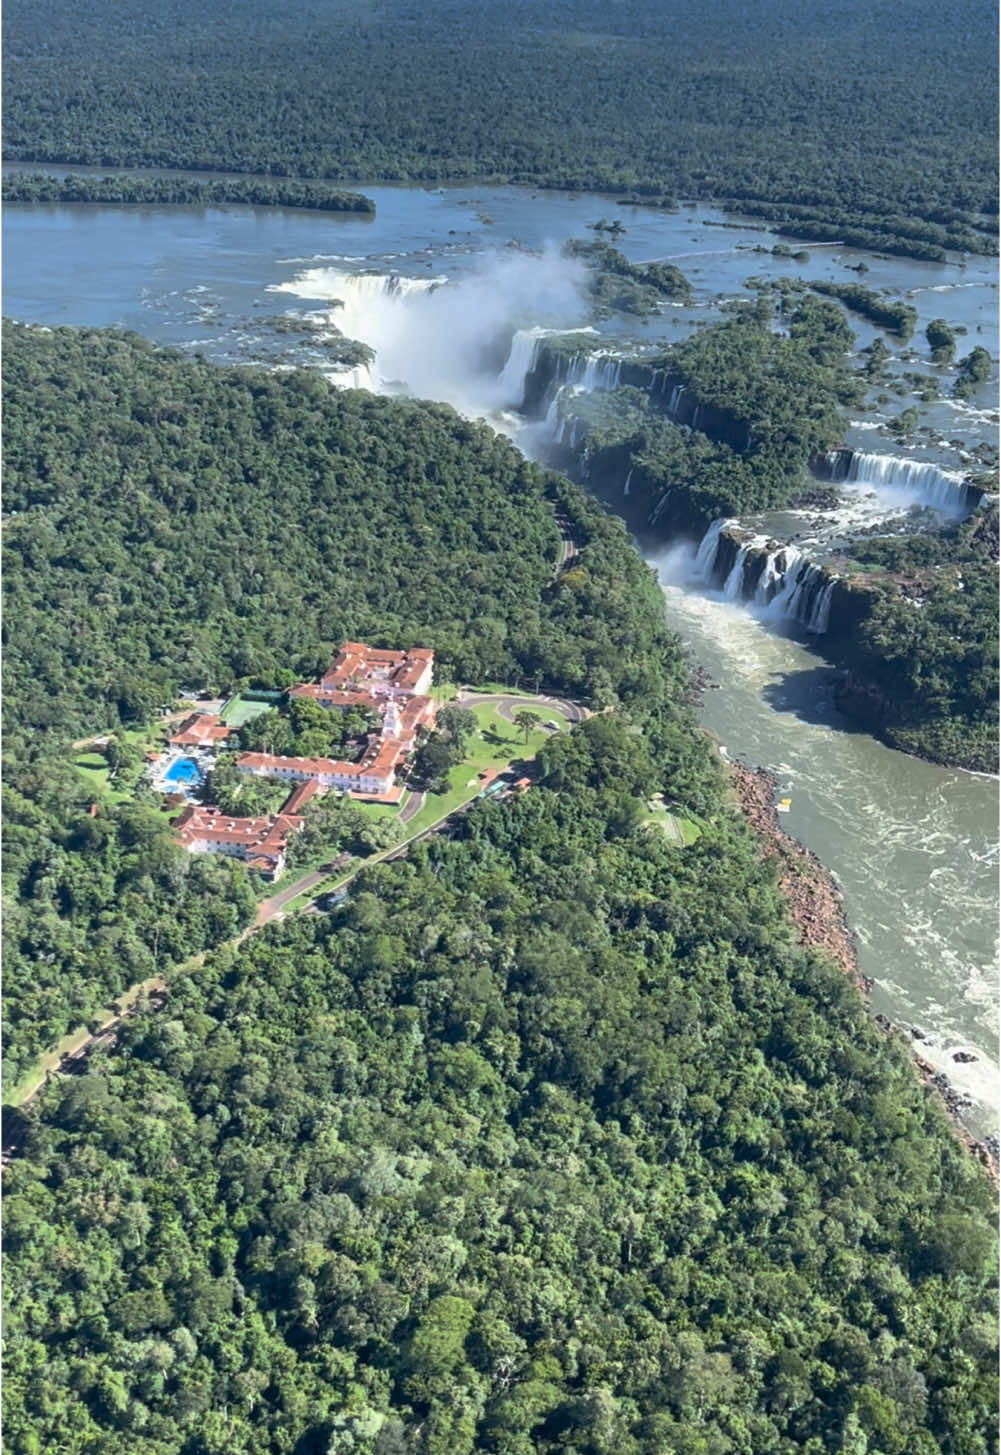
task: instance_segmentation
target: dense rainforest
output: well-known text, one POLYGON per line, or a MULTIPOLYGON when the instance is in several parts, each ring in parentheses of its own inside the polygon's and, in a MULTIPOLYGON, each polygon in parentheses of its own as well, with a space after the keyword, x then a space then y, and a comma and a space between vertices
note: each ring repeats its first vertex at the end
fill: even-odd
POLYGON ((183 682, 219 684, 313 668, 341 635, 434 645, 442 674, 483 678, 522 669, 608 710, 545 746, 527 797, 476 808, 449 838, 416 846, 405 862, 368 868, 336 912, 287 920, 169 980, 167 1010, 142 1010, 78 1077, 52 1083, 18 1116, 19 1155, 5 1172, 5 1445, 12 1455, 348 1455, 559 1455, 827 1455, 993 1455, 996 1353, 991 1187, 915 1076, 906 1047, 871 1023, 853 986, 822 953, 797 945, 774 875, 731 803, 718 758, 693 723, 687 670, 655 582, 619 524, 562 478, 526 463, 506 441, 440 407, 332 391, 314 375, 216 369, 118 334, 11 327, 6 331, 8 730, 7 998, 26 1012, 14 1025, 14 1056, 33 1046, 41 991, 73 977, 105 993, 123 981, 116 936, 132 934, 150 963, 169 971, 176 950, 152 947, 136 899, 165 921, 216 897, 215 930, 247 911, 168 841, 136 841, 144 795, 91 816, 60 752, 74 732, 131 721, 183 682), (648 819, 652 792, 700 817, 699 839, 681 849, 648 819), (560 573, 554 508, 569 520, 579 552, 560 573))
MULTIPOLYGON (((559 1455, 801 1455, 988 1455, 996 1450, 992 1189, 914 1077, 906 1047, 875 1029, 850 982, 823 958, 795 946, 775 885, 742 824, 718 799, 699 842, 682 851, 638 820, 650 782, 674 786, 653 725, 670 700, 654 685, 642 734, 618 716, 596 716, 542 758, 543 785, 519 802, 475 810, 454 839, 416 847, 407 862, 366 871, 346 907, 278 925, 172 983, 168 1010, 130 1021, 115 1053, 94 1055, 84 1076, 51 1086, 23 1124, 24 1152, 6 1173, 5 1443, 12 1455, 59 1449, 108 1455, 347 1455, 559 1455)), ((661 613, 636 612, 653 637, 661 613)))
POLYGON ((83 13, 67 0, 6 6, 4 15, 5 157, 31 161, 224 170, 284 177, 434 182, 473 178, 602 190, 647 200, 710 198, 754 208, 794 236, 827 238, 936 258, 946 248, 990 250, 996 236, 996 9, 981 0, 945 7, 923 0, 909 7, 904 26, 895 0, 846 0, 820 11, 784 0, 753 6, 722 0, 698 7, 625 0, 613 7, 586 0, 555 8, 528 0, 495 7, 440 0, 419 7, 397 0, 358 9, 309 0, 290 11, 242 0, 219 11, 188 0, 170 0, 153 15, 136 0, 101 0, 83 13))
MULTIPOLYGON (((185 688, 227 690, 251 678, 282 683, 316 676, 343 639, 434 647, 443 676, 458 681, 510 680, 519 672, 559 690, 614 701, 637 702, 666 674, 680 705, 687 679, 677 645, 637 624, 633 597, 647 589, 624 532, 556 475, 543 476, 504 439, 442 407, 333 391, 318 374, 215 369, 121 334, 12 327, 5 329, 5 650, 6 856, 5 1081, 15 1081, 27 1060, 126 986, 231 935, 253 912, 244 877, 225 863, 193 861, 174 845, 153 797, 88 816, 92 795, 62 754, 69 740, 145 722, 185 688), (581 565, 556 596, 551 590, 559 544, 552 508, 562 497, 581 544, 581 565)), ((696 799, 705 769, 689 731, 675 735, 672 760, 696 799)))
POLYGON ((852 669, 842 697, 846 707, 881 731, 894 746, 978 771, 995 772, 998 759, 998 587, 999 525, 997 504, 991 504, 962 523, 934 533, 855 541, 848 571, 860 564, 867 574, 862 580, 877 587, 871 605, 851 638, 836 645, 836 656, 852 669))

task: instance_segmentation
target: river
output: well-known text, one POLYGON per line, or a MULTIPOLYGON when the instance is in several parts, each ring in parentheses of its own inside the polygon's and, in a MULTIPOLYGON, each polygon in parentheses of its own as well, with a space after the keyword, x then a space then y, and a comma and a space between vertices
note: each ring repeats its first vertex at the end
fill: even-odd
MULTIPOLYGON (((626 233, 610 240, 631 259, 671 259, 693 282, 692 303, 663 309, 655 320, 601 319, 595 344, 626 340, 638 348, 680 336, 714 318, 729 299, 745 295, 748 277, 798 276, 853 281, 863 260, 866 286, 909 298, 920 318, 910 349, 895 350, 897 373, 934 374, 923 337, 924 324, 938 315, 968 331, 965 346, 997 336, 996 267, 988 258, 933 264, 809 246, 809 263, 771 254, 776 239, 753 223, 738 226, 716 209, 692 206, 675 213, 616 206, 610 199, 485 186, 429 189, 361 185, 378 205, 375 219, 260 208, 9 206, 5 209, 5 315, 42 325, 119 326, 226 363, 310 364, 332 374, 326 344, 349 278, 360 272, 403 275, 403 292, 368 285, 348 298, 355 335, 377 347, 377 387, 444 399, 520 437, 511 333, 540 324, 567 330, 588 323, 578 275, 560 258, 557 246, 601 218, 621 217, 626 233)), ((997 1131, 997 782, 928 764, 888 749, 840 717, 830 702, 830 670, 810 648, 744 606, 724 600, 692 578, 692 550, 680 546, 650 555, 663 583, 668 619, 720 687, 705 694, 702 719, 730 755, 773 769, 790 804, 782 824, 817 854, 841 886, 876 1009, 924 1034, 922 1053, 975 1101, 967 1120, 977 1134, 997 1131), (973 1052, 976 1062, 955 1063, 956 1051, 973 1052)), ((993 381, 965 407, 943 400, 920 406, 922 433, 907 454, 962 469, 974 448, 998 441, 993 381)), ((871 398, 848 438, 865 450, 896 450, 881 434, 883 419, 912 399, 887 404, 871 398)), ((862 346, 876 331, 852 316, 862 346)))

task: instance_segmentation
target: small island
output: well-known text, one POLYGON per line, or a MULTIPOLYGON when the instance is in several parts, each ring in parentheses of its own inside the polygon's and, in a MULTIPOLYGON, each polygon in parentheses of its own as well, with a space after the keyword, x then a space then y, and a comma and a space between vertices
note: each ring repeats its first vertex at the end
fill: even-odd
POLYGON ((336 189, 320 181, 304 181, 282 178, 203 178, 148 174, 138 175, 70 173, 63 176, 20 172, 3 175, 2 196, 3 203, 100 203, 110 205, 245 205, 304 209, 316 211, 353 213, 369 217, 375 216, 375 203, 363 194, 336 189))

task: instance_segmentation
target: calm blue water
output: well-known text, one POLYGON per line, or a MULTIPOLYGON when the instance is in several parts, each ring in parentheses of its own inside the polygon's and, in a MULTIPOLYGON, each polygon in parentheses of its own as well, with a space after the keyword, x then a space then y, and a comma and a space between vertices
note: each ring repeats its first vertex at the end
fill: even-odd
POLYGON ((203 777, 201 769, 196 761, 190 758, 182 758, 174 762, 165 774, 165 780, 172 783, 189 785, 201 782, 203 777))

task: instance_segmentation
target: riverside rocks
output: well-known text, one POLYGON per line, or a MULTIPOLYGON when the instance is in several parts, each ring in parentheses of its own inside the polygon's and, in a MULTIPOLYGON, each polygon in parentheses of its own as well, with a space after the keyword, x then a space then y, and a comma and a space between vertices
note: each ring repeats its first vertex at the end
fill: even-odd
MULTIPOLYGON (((779 884, 803 946, 825 951, 851 979, 866 999, 873 984, 859 969, 855 939, 845 917, 843 899, 831 875, 816 856, 781 829, 775 804, 777 781, 765 768, 754 769, 736 760, 730 766, 734 788, 740 806, 767 856, 777 859, 779 884)), ((947 1076, 917 1055, 915 1046, 912 1057, 919 1076, 943 1107, 958 1139, 985 1169, 995 1186, 1001 1185, 997 1138, 990 1137, 981 1142, 972 1137, 959 1120, 961 1113, 973 1103, 971 1097, 954 1089, 947 1076)), ((884 1014, 876 1013, 873 1020, 885 1034, 899 1034, 910 1045, 925 1038, 913 1028, 906 1038, 884 1014)), ((952 1058, 958 1062, 977 1060, 973 1054, 960 1051, 952 1058)))
POLYGON ((831 875, 817 857, 780 828, 774 801, 776 786, 775 778, 763 768, 754 769, 735 761, 732 765, 733 780, 740 805, 768 855, 778 860, 780 888, 787 902, 802 945, 826 951, 864 994, 869 992, 871 984, 859 969, 855 940, 846 919, 842 897, 831 875))

